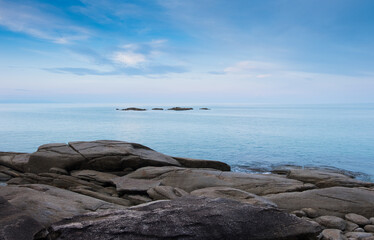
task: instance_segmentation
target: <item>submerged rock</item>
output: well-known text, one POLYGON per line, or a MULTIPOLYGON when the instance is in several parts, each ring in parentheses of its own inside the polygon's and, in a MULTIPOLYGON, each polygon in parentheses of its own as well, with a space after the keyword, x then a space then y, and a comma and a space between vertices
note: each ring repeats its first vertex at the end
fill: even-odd
POLYGON ((316 237, 320 230, 319 226, 275 209, 266 209, 226 199, 213 199, 188 196, 169 201, 159 201, 130 208, 126 210, 110 211, 87 214, 53 224, 49 229, 49 236, 53 239, 88 239, 92 240, 113 239, 192 239, 196 240, 217 239, 242 239, 265 240, 288 239, 306 239, 310 237, 316 237))

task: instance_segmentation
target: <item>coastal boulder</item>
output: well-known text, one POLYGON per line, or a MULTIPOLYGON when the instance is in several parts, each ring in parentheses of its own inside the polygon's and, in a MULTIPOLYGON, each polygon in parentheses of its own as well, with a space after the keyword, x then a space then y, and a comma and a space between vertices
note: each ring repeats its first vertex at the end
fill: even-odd
POLYGON ((120 205, 110 203, 87 196, 66 190, 46 185, 38 184, 29 184, 31 185, 11 186, 0 186, 0 198, 1 196, 14 206, 24 213, 28 215, 43 225, 48 226, 53 223, 60 220, 85 213, 108 209, 123 209, 124 207, 120 205))
POLYGON ((25 166, 28 164, 30 156, 30 154, 26 153, 5 152, 0 152, 0 165, 6 166, 15 170, 17 170, 22 172, 26 171, 26 170, 25 166))
POLYGON ((188 193, 181 189, 168 186, 157 186, 147 190, 147 194, 154 200, 173 199, 184 196, 188 195, 188 193))
POLYGON ((220 198, 216 199, 188 196, 169 201, 164 200, 142 205, 123 210, 99 212, 87 214, 53 224, 49 229, 50 236, 58 236, 58 239, 88 239, 92 240, 111 239, 179 239, 192 240, 227 239, 248 240, 306 239, 310 237, 316 237, 320 230, 319 226, 272 208, 261 208, 231 200, 220 198))
POLYGON ((326 215, 337 216, 342 218, 349 213, 356 213, 368 217, 374 216, 374 190, 362 188, 332 187, 330 188, 316 189, 299 192, 282 193, 265 196, 263 196, 277 204, 279 208, 290 212, 304 208, 312 208, 316 210, 319 216, 326 215))
POLYGON ((177 187, 189 192, 199 189, 210 187, 230 187, 242 190, 258 195, 263 195, 275 193, 294 191, 299 191, 314 188, 314 185, 310 184, 305 184, 299 181, 275 175, 253 174, 234 172, 228 172, 209 169, 178 168, 174 167, 144 167, 129 174, 125 177, 140 179, 150 179, 161 182, 161 185, 177 187))
POLYGON ((8 201, 1 197, 0 198, 0 239, 5 240, 33 240, 35 235, 41 230, 44 229, 42 225, 34 219, 27 215, 22 211, 18 209, 11 205, 8 201))
POLYGON ((177 157, 172 157, 175 159, 184 167, 191 168, 207 168, 219 170, 224 171, 230 171, 231 169, 231 167, 227 164, 223 162, 211 160, 206 160, 196 159, 177 157))
POLYGON ((205 188, 196 190, 191 192, 191 195, 207 197, 214 198, 218 198, 218 197, 230 199, 245 203, 251 204, 264 207, 276 207, 278 206, 274 203, 262 197, 238 189, 227 187, 208 187, 210 188, 205 188))

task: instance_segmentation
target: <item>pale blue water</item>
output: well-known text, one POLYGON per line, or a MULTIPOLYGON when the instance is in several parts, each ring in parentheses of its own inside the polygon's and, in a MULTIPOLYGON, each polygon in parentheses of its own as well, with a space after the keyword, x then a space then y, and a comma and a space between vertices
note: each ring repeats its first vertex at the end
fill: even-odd
MULTIPOLYGON (((39 145, 52 142, 64 142, 82 140, 110 139, 141 143, 165 154, 195 158, 221 160, 231 165, 236 169, 244 169, 237 166, 261 167, 267 169, 270 165, 287 164, 322 166, 331 166, 367 174, 373 181, 374 173, 374 104, 358 105, 271 105, 211 106, 211 111, 201 111, 197 110, 184 112, 164 111, 129 112, 115 111, 115 107, 129 107, 135 104, 79 105, 49 104, 0 104, 0 151, 34 152, 39 145)), ((151 105, 155 107, 166 107, 161 105, 151 105)), ((137 105, 143 107, 151 107, 144 105, 137 105)))

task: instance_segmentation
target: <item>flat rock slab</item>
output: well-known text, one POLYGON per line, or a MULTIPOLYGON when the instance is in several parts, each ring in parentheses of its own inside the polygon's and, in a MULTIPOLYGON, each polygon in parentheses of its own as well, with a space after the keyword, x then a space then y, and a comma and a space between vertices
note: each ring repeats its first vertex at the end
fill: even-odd
POLYGON ((1 197, 0 198, 0 239, 5 240, 33 240, 35 235, 41 230, 43 229, 43 226, 34 219, 27 215, 22 211, 18 209, 11 205, 8 201, 1 197))
POLYGON ((108 184, 113 182, 111 181, 115 178, 118 178, 118 176, 113 174, 102 172, 91 170, 76 170, 78 171, 73 171, 71 174, 71 176, 84 180, 93 181, 103 184, 108 184))
POLYGON ((6 186, 0 187, 0 196, 9 201, 13 205, 45 226, 48 226, 53 223, 62 219, 85 213, 99 210, 114 209, 123 209, 124 207, 119 205, 113 204, 84 195, 50 186, 39 184, 29 184, 31 185, 11 186, 6 186))
POLYGON ((116 186, 117 191, 122 193, 125 192, 145 192, 150 189, 152 188, 160 185, 160 181, 151 180, 143 179, 135 179, 124 176, 125 177, 118 177, 114 179, 113 178, 113 182, 116 186))
POLYGON ((25 170, 25 164, 26 166, 29 160, 30 154, 26 153, 5 152, 0 152, 0 165, 3 165, 11 168, 16 170, 24 172, 25 170))
POLYGON ((311 184, 305 184, 299 181, 271 174, 253 174, 234 172, 229 172, 207 169, 180 168, 170 167, 145 167, 125 176, 130 178, 145 179, 160 180, 162 185, 168 186, 177 187, 189 192, 199 189, 210 187, 230 187, 246 191, 258 195, 263 195, 275 193, 294 191, 300 191, 308 189, 315 188, 315 186, 311 184))
POLYGON ((219 161, 207 160, 196 159, 177 157, 172 157, 175 159, 184 167, 191 168, 208 168, 215 169, 223 171, 230 171, 231 169, 231 167, 227 164, 219 161))
POLYGON ((238 201, 263 207, 276 207, 278 206, 274 203, 262 197, 238 189, 226 187, 212 187, 208 188, 205 188, 196 190, 191 192, 191 195, 207 197, 214 198, 218 198, 218 197, 230 199, 238 201))
POLYGON ((374 216, 374 190, 359 188, 336 187, 309 190, 302 192, 282 193, 265 196, 264 197, 276 203, 278 207, 289 212, 309 207, 315 209, 318 213, 319 216, 326 215, 337 216, 342 218, 349 213, 356 213, 368 217, 374 216))
POLYGON ((50 236, 58 236, 51 239, 88 239, 92 240, 113 239, 179 239, 192 240, 227 239, 248 240, 305 239, 316 236, 321 230, 319 226, 275 209, 266 209, 226 199, 216 199, 187 196, 170 201, 163 200, 123 210, 92 213, 55 223, 49 228, 50 236))

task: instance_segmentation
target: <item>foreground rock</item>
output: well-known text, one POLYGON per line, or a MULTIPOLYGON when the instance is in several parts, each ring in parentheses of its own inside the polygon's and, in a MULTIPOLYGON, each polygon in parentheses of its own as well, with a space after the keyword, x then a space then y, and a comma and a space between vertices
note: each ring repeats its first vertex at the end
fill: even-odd
POLYGON ((162 185, 177 187, 189 192, 199 189, 210 187, 229 187, 239 189, 253 194, 260 195, 292 191, 299 191, 314 188, 314 185, 310 184, 305 184, 299 181, 274 175, 252 174, 233 172, 225 172, 208 169, 191 169, 175 167, 144 167, 129 174, 125 177, 139 179, 149 179, 155 181, 160 181, 162 185))
POLYGON ((9 240, 30 240, 34 239, 34 237, 39 231, 43 229, 43 226, 34 219, 27 215, 22 211, 16 208, 10 204, 4 198, 0 197, 0 239, 9 240))
POLYGON ((9 201, 14 206, 37 221, 45 226, 48 226, 57 221, 85 213, 109 209, 124 209, 124 206, 113 204, 90 197, 69 191, 46 185, 36 184, 29 184, 31 185, 11 186, 4 186, 0 187, 0 196, 9 201))
POLYGON ((265 197, 278 205, 278 207, 287 211, 293 211, 308 207, 316 210, 320 216, 325 215, 337 216, 342 218, 349 213, 356 213, 368 217, 374 216, 374 190, 370 189, 358 188, 336 187, 330 188, 308 190, 301 192, 283 193, 266 196, 265 197))
POLYGON ((265 209, 225 199, 216 199, 192 197, 185 197, 170 201, 162 201, 118 211, 109 211, 89 214, 62 221, 52 225, 48 230, 50 239, 88 239, 92 240, 111 239, 223 239, 242 239, 265 240, 288 239, 306 239, 310 237, 316 237, 320 230, 319 226, 272 208, 265 209))

